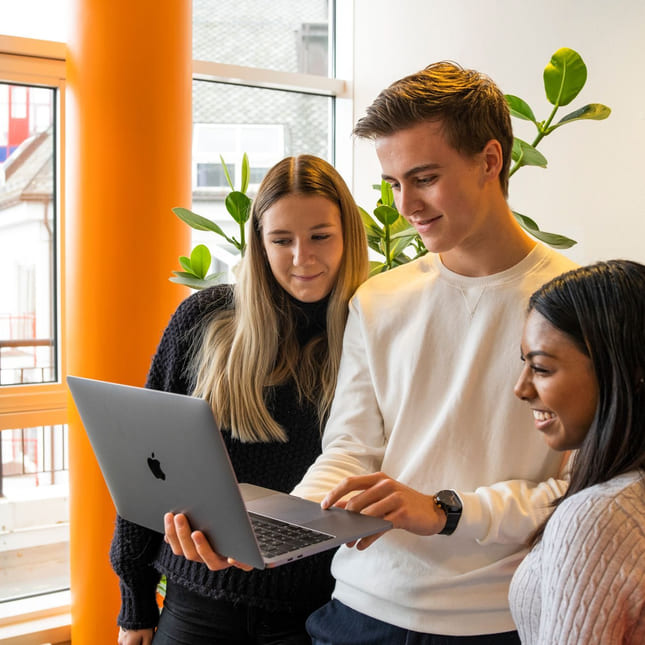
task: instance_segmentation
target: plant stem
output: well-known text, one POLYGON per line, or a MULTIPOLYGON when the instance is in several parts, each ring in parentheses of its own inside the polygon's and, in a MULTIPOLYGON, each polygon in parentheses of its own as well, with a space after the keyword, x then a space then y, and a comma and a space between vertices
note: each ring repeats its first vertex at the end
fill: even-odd
POLYGON ((385 239, 384 238, 385 253, 385 257, 387 269, 389 271, 392 267, 392 261, 390 249, 391 245, 390 238, 390 225, 385 223, 384 227, 385 239))
MULTIPOLYGON (((534 140, 531 144, 532 148, 536 148, 543 138, 549 134, 547 131, 559 108, 557 102, 547 120, 541 124, 536 124, 538 132, 534 140)), ((521 166, 521 158, 513 166, 509 172, 509 179, 521 166)))

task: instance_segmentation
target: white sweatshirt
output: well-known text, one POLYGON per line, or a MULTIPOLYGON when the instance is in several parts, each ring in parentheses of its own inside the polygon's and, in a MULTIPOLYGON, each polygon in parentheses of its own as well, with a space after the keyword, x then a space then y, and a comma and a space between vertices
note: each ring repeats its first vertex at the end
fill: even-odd
POLYGON ((421 537, 402 530, 392 530, 363 552, 341 546, 331 569, 337 581, 334 597, 355 610, 397 626, 421 632, 449 635, 473 635, 515 630, 508 607, 508 586, 516 566, 527 551, 521 545, 545 515, 549 503, 563 492, 565 483, 557 479, 563 457, 547 448, 535 428, 528 407, 513 396, 513 386, 521 370, 520 353, 521 334, 529 295, 549 279, 575 266, 570 260, 539 244, 521 262, 506 271, 487 277, 465 277, 447 270, 433 254, 368 280, 351 302, 335 399, 323 439, 323 452, 293 493, 318 501, 346 476, 381 471, 426 495, 448 488, 457 490, 465 508, 458 526, 452 536, 421 537))
POLYGON ((556 510, 547 525, 542 539, 519 566, 510 586, 510 604, 523 645, 643 645, 645 641, 645 485, 640 473, 632 472, 583 490, 564 501, 556 510))

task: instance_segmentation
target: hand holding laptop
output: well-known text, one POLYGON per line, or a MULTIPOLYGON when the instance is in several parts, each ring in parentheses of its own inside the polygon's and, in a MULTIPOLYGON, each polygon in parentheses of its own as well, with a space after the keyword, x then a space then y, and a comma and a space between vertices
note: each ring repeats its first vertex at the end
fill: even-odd
POLYGON ((193 531, 185 515, 179 514, 165 513, 164 518, 165 539, 175 555, 182 555, 190 560, 204 563, 211 571, 218 571, 233 566, 249 572, 254 567, 236 561, 232 558, 228 558, 221 556, 213 550, 205 535, 200 531, 193 531))

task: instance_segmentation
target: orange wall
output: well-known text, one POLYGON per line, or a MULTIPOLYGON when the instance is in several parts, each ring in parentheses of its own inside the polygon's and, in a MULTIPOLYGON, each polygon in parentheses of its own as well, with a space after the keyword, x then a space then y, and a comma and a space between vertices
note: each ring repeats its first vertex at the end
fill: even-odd
MULTIPOLYGON (((66 87, 66 253, 65 286, 68 373, 142 386, 155 347, 173 309, 188 292, 167 281, 171 271, 177 267, 177 257, 189 248, 189 230, 171 213, 171 207, 190 204, 191 98, 191 1, 72 0, 66 87)), ((110 567, 108 556, 115 512, 77 414, 70 403, 70 486, 72 637, 74 645, 116 643, 118 605, 118 582, 110 567)))

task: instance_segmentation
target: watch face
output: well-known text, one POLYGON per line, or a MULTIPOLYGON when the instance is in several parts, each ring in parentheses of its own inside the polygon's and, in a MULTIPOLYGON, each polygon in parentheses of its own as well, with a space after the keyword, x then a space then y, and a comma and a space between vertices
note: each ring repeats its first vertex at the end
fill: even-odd
POLYGON ((450 512, 458 512, 462 510, 462 506, 461 502, 459 498, 455 492, 451 490, 443 490, 438 492, 436 496, 437 500, 450 512))

